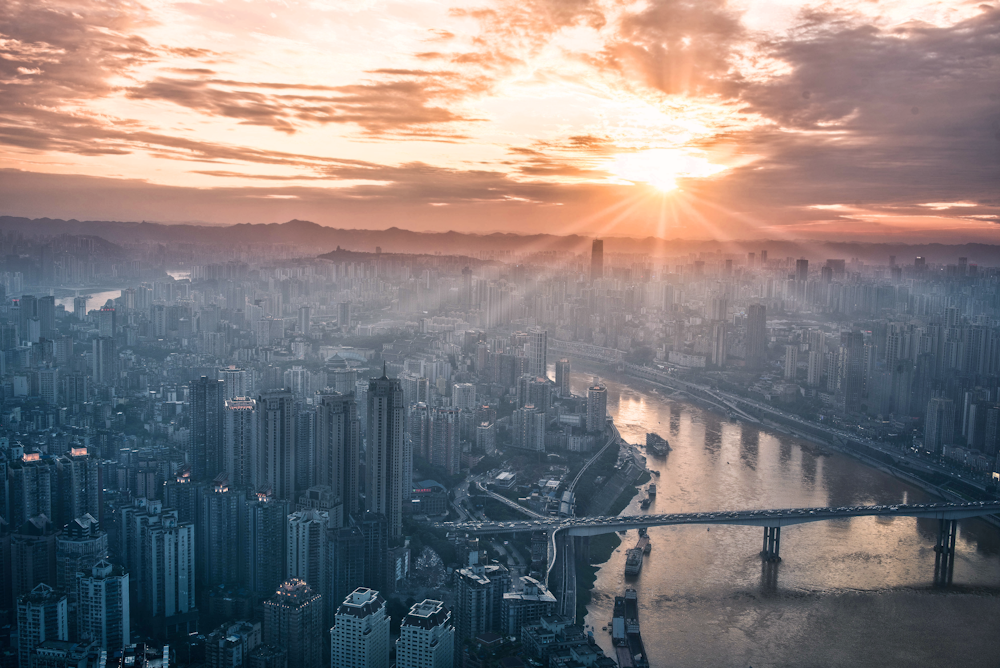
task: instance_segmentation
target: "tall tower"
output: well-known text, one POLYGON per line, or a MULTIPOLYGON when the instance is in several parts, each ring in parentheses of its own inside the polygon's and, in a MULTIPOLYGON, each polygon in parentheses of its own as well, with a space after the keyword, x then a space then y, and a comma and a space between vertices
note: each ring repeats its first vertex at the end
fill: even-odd
POLYGON ((92 374, 95 383, 101 385, 112 385, 116 382, 117 370, 117 353, 114 339, 110 337, 99 337, 93 340, 93 363, 92 374))
POLYGON ((326 566, 327 530, 330 525, 329 513, 313 509, 293 512, 288 518, 287 566, 286 570, 288 577, 297 578, 304 581, 317 590, 326 591, 326 585, 323 573, 326 566))
POLYGON ((298 331, 300 335, 307 337, 311 335, 311 307, 303 305, 298 310, 298 331))
POLYGON ((18 645, 18 654, 20 666, 27 667, 32 665, 31 657, 36 647, 48 640, 69 641, 68 627, 67 596, 45 584, 39 584, 28 593, 21 596, 17 602, 17 618, 19 638, 18 645))
POLYGON ((396 643, 396 668, 442 668, 454 665, 455 631, 451 623, 451 614, 441 601, 426 599, 420 603, 415 603, 402 621, 399 638, 396 643))
POLYGON ((335 626, 330 630, 331 644, 331 665, 341 668, 388 668, 391 647, 389 631, 390 619, 386 613, 386 603, 377 590, 360 587, 350 594, 337 609, 335 626))
MULTIPOLYGON (((439 407, 432 412, 432 420, 430 430, 430 461, 432 465, 444 468, 451 475, 457 475, 461 467, 460 428, 459 419, 459 409, 453 408, 439 407)), ((411 480, 404 483, 410 484, 411 480)))
POLYGON ((528 340, 526 348, 526 355, 528 358, 528 373, 537 377, 547 377, 547 331, 539 327, 535 327, 528 330, 528 340))
POLYGON ((595 239, 592 245, 591 272, 591 280, 598 280, 604 278, 604 264, 603 255, 604 253, 603 240, 595 239))
POLYGON ((257 430, 258 444, 256 468, 257 486, 271 489, 275 498, 294 501, 295 445, 294 395, 290 392, 280 391, 262 393, 257 400, 258 425, 257 430))
POLYGON ((339 503, 343 504, 345 513, 357 514, 359 510, 360 494, 359 486, 360 464, 360 430, 357 412, 357 404, 352 394, 321 394, 316 411, 316 483, 330 487, 339 503))
POLYGON ((390 539, 399 539, 402 534, 402 509, 404 478, 404 438, 403 429, 404 407, 403 394, 399 379, 389 379, 384 372, 381 378, 371 380, 369 384, 368 401, 367 456, 366 464, 365 509, 371 512, 385 515, 389 522, 390 539))
POLYGON ((766 335, 766 309, 765 304, 750 304, 748 309, 746 343, 746 363, 748 367, 756 369, 763 367, 766 361, 767 340, 766 335))
POLYGON ((322 619, 323 615, 322 596, 318 594, 304 581, 293 578, 281 583, 273 597, 264 603, 264 614, 263 637, 264 643, 285 648, 288 652, 287 665, 303 668, 321 668, 322 660, 322 619))
POLYGON ((101 560, 89 569, 77 573, 75 585, 79 606, 76 615, 76 632, 78 638, 92 638, 100 643, 100 647, 107 650, 111 653, 130 644, 129 575, 119 566, 114 566, 105 560, 101 560))
POLYGON ((191 446, 192 480, 197 482, 211 480, 219 473, 227 468, 223 460, 223 415, 225 386, 223 381, 203 377, 191 383, 191 446))
POLYGON ((256 461, 257 443, 257 405, 255 399, 241 396, 226 400, 224 404, 223 429, 223 469, 227 475, 230 485, 234 488, 256 487, 256 471, 254 467, 256 461))
POLYGON ((248 397, 252 395, 252 373, 246 369, 230 366, 219 370, 219 380, 224 381, 225 385, 225 399, 233 399, 239 397, 248 397))
POLYGON ((588 388, 587 403, 587 407, 586 428, 588 432, 594 433, 603 431, 606 423, 607 399, 607 391, 605 386, 599 384, 595 384, 588 388))
POLYGON ((571 377, 571 364, 569 359, 565 358, 557 361, 555 367, 555 377, 556 389, 559 393, 561 397, 568 398, 571 394, 571 389, 570 385, 571 377))

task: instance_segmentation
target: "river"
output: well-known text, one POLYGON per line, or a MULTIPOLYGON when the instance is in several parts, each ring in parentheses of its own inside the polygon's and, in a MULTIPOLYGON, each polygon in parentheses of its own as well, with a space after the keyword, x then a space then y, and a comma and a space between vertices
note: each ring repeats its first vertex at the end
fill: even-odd
MULTIPOLYGON (((654 527, 649 530, 652 549, 638 578, 624 578, 625 549, 635 544, 637 532, 629 531, 621 546, 599 570, 586 620, 601 646, 613 657, 610 634, 600 629, 611 622, 613 598, 629 586, 638 590, 642 634, 652 666, 715 667, 844 666, 996 666, 1000 655, 1000 637, 995 627, 1000 617, 1000 531, 980 520, 960 521, 953 586, 943 589, 932 586, 937 521, 900 518, 854 518, 784 527, 776 582, 767 579, 759 556, 764 530, 757 527, 654 527)), ((690 512, 760 508, 916 503, 933 500, 925 492, 850 458, 787 435, 735 421, 682 400, 664 399, 668 392, 643 381, 617 376, 603 379, 608 389, 608 410, 626 441, 644 444, 646 432, 655 431, 668 439, 673 449, 664 460, 647 456, 649 469, 659 470, 658 493, 648 512, 638 508, 644 489, 623 514, 690 512)), ((594 373, 573 373, 573 393, 584 395, 594 373)))

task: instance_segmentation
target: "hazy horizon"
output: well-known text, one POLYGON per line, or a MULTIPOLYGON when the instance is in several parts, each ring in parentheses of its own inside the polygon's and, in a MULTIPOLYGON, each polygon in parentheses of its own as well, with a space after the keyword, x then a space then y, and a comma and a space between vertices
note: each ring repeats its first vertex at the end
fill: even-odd
POLYGON ((753 238, 995 243, 1000 216, 1000 89, 995 78, 1000 9, 979 3, 855 2, 815 5, 794 2, 558 0, 408 3, 391 1, 217 2, 41 0, 7 2, 0 11, 0 214, 29 217, 270 223, 297 218, 347 228, 479 231, 728 240, 753 238))

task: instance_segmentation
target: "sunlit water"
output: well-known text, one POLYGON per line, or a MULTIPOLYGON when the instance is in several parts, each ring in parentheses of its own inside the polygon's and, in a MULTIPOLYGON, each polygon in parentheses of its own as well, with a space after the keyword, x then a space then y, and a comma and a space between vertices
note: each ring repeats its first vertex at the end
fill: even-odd
MULTIPOLYGON (((77 290, 79 296, 88 296, 87 309, 88 311, 102 308, 109 299, 114 300, 121 296, 121 289, 98 291, 77 290)), ((56 304, 64 306, 67 311, 72 313, 74 309, 74 296, 56 298, 56 304)))
MULTIPOLYGON (((642 633, 652 666, 950 666, 997 666, 1000 658, 1000 532, 980 520, 960 521, 953 586, 944 590, 932 586, 937 520, 856 518, 806 524, 783 528, 776 586, 765 583, 760 556, 764 529, 756 527, 657 527, 649 530, 652 547, 638 578, 624 578, 625 550, 638 539, 634 530, 623 537, 623 545, 599 571, 587 620, 603 649, 611 653, 611 637, 602 627, 611 623, 613 597, 630 585, 638 590, 642 633)), ((624 514, 925 502, 931 500, 924 492, 856 461, 783 434, 736 422, 688 403, 666 399, 644 382, 618 377, 628 385, 606 379, 609 412, 626 441, 644 444, 648 430, 666 436, 674 450, 663 460, 648 456, 648 467, 660 471, 657 497, 647 512, 638 508, 645 491, 635 498, 624 514)), ((592 375, 573 374, 573 393, 584 395, 592 375)))

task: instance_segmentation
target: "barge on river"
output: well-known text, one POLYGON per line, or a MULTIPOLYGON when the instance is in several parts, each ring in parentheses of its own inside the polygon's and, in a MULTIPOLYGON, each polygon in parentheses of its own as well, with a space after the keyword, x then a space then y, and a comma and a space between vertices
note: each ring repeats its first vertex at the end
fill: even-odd
POLYGON ((626 589, 624 597, 615 597, 612 625, 612 636, 615 649, 616 659, 620 668, 649 668, 650 665, 640 633, 638 615, 637 592, 633 589, 626 589))

